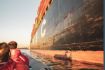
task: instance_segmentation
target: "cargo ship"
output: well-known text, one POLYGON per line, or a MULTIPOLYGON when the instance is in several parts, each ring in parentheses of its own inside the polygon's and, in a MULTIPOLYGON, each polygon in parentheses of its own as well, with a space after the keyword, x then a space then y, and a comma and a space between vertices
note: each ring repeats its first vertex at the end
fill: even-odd
POLYGON ((38 6, 37 17, 35 19, 35 24, 34 22, 32 32, 31 34, 30 49, 34 49, 57 50, 103 50, 103 0, 41 0, 39 7, 38 6))

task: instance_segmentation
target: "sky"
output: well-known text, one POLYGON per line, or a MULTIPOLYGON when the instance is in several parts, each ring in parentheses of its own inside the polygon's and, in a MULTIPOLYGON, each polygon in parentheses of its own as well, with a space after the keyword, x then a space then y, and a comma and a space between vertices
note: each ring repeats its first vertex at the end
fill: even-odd
POLYGON ((35 17, 37 16, 37 12, 40 1, 41 0, 0 0, 0 42, 7 42, 7 43, 12 40, 17 41, 18 43, 18 45, 25 46, 29 46, 31 37, 31 33, 33 25, 35 21, 35 17))

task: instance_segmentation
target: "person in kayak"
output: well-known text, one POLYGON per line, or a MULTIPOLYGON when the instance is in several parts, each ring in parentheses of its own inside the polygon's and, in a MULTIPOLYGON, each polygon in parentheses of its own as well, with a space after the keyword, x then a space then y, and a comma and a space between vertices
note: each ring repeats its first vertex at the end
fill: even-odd
POLYGON ((15 65, 16 66, 15 62, 10 58, 10 50, 8 44, 4 42, 0 43, 0 70, 15 70, 16 69, 15 65))
POLYGON ((18 49, 17 48, 17 42, 13 41, 10 41, 8 44, 8 45, 10 49, 11 58, 15 63, 16 61, 16 67, 18 67, 18 69, 16 70, 20 69, 18 70, 29 70, 29 61, 28 57, 27 57, 21 53, 22 52, 18 49), (21 69, 24 68, 26 69, 21 69))

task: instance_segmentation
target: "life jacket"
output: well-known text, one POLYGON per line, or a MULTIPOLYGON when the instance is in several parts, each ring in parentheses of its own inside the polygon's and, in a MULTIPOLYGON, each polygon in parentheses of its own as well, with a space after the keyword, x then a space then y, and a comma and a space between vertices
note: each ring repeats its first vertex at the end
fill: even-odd
POLYGON ((6 62, 0 63, 0 70, 16 70, 16 66, 15 62, 11 59, 8 60, 10 61, 6 62))
POLYGON ((20 53, 22 52, 18 49, 12 49, 10 50, 11 54, 11 58, 16 64, 16 70, 29 70, 29 61, 27 57, 24 55, 20 53))

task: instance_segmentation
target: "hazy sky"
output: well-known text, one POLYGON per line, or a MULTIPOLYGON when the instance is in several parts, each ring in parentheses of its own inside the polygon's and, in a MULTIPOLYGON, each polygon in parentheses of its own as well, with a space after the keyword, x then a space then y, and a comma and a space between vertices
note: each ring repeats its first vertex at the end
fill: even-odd
POLYGON ((6 42, 10 42, 8 41, 14 40, 18 42, 20 46, 22 44, 28 44, 29 46, 31 36, 32 26, 34 22, 37 12, 38 7, 40 2, 40 0, 0 0, 0 42, 4 41, 6 42))

